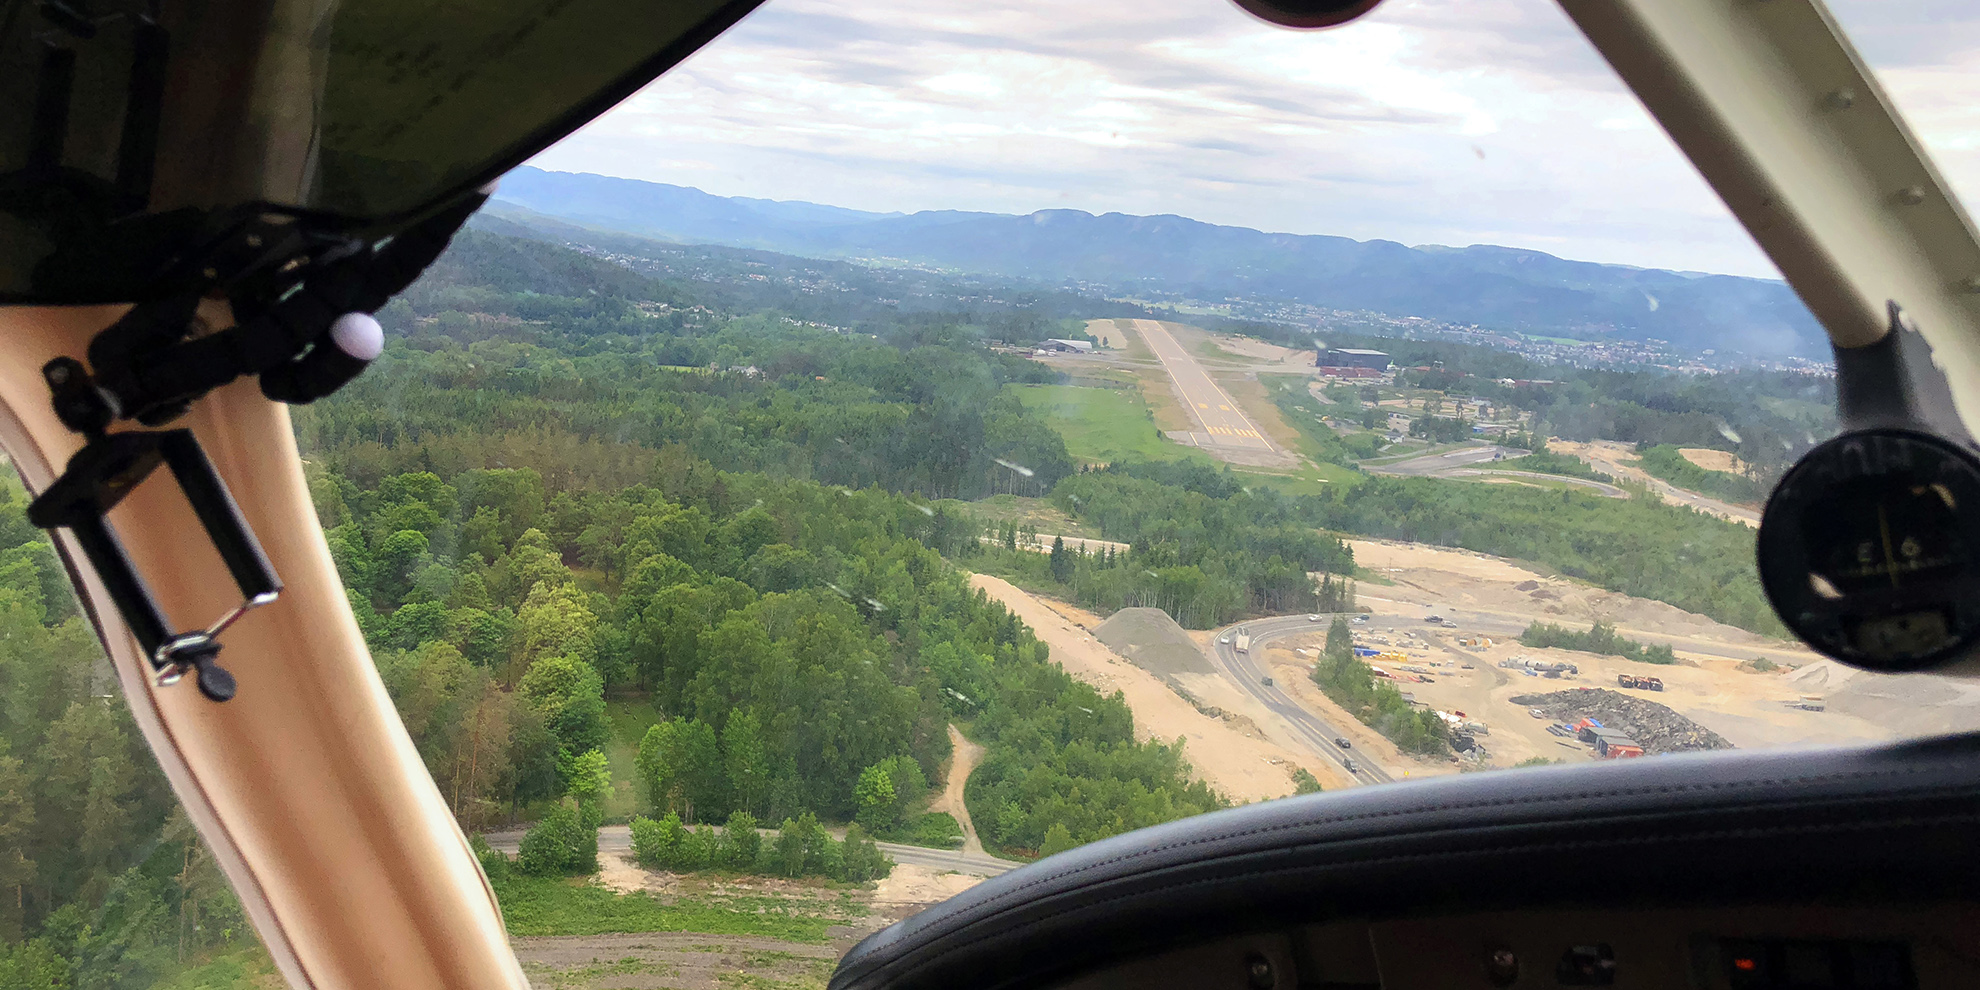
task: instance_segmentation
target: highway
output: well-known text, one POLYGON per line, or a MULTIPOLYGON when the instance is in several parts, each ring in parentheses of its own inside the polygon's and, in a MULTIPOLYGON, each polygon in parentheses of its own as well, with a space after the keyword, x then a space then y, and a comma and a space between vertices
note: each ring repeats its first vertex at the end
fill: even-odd
POLYGON ((1345 736, 1278 687, 1263 685, 1264 669, 1251 658, 1270 641, 1293 635, 1325 631, 1335 616, 1325 613, 1319 622, 1309 621, 1304 615, 1250 620, 1216 631, 1212 652, 1215 661, 1231 679, 1278 717, 1315 753, 1339 764, 1343 757, 1353 757, 1358 768, 1355 778, 1365 783, 1385 783, 1395 778, 1365 754, 1336 746, 1334 739, 1345 736), (1250 634, 1249 654, 1241 654, 1235 651, 1235 637, 1240 626, 1250 634), (1227 637, 1233 640, 1228 644, 1222 641, 1227 637))
POLYGON ((1239 406, 1204 370, 1198 361, 1186 351, 1167 330, 1153 320, 1134 320, 1135 327, 1171 378, 1180 400, 1197 419, 1203 431, 1189 435, 1197 446, 1217 446, 1272 451, 1276 448, 1244 414, 1239 406))
MULTIPOLYGON (((999 875, 1024 864, 979 853, 970 853, 959 850, 944 850, 887 842, 876 842, 877 847, 896 863, 986 877, 999 875)), ((623 825, 606 825, 599 829, 598 850, 601 858, 614 855, 629 857, 631 850, 630 827, 623 825)), ((484 837, 491 848, 511 856, 517 854, 524 832, 519 831, 487 833, 484 837)), ((775 830, 763 830, 766 838, 775 838, 775 830)))

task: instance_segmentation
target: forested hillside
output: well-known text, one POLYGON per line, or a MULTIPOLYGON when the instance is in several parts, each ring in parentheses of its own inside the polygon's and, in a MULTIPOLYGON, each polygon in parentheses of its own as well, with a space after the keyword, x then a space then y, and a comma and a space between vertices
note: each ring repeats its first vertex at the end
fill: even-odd
POLYGON ((1074 470, 1059 436, 1005 395, 1002 384, 1048 377, 1042 366, 988 352, 969 313, 913 314, 851 328, 821 328, 777 313, 737 317, 691 301, 694 287, 658 282, 546 245, 472 234, 387 314, 408 340, 350 389, 297 415, 297 431, 317 468, 320 513, 386 677, 430 766, 470 826, 496 820, 561 793, 574 760, 608 743, 604 698, 628 699, 708 745, 671 748, 701 769, 641 771, 644 808, 712 822, 740 809, 770 822, 805 811, 844 821, 857 811, 855 784, 869 767, 906 756, 934 779, 947 752, 946 723, 965 722, 991 750, 968 799, 993 802, 986 835, 1010 850, 1035 849, 1055 824, 1083 841, 1216 806, 1217 797, 1190 783, 1179 749, 1135 742, 1126 706, 1064 676, 1020 623, 976 593, 944 559, 976 552, 978 527, 942 499, 1045 493, 1074 470), (1074 784, 1095 800, 1068 806, 1017 780, 1074 784), (697 780, 692 801, 654 778, 697 780))
POLYGON ((57 990, 64 988, 149 988, 193 959, 229 970, 229 951, 250 951, 253 941, 242 912, 212 857, 201 845, 134 724, 88 621, 80 616, 53 547, 25 518, 25 495, 9 473, 0 489, 0 693, 6 700, 0 707, 0 989, 57 990))

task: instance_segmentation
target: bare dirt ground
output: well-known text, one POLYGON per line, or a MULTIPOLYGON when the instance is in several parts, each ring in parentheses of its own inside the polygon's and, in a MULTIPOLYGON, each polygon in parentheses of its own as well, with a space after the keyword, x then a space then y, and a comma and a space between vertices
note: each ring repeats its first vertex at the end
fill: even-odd
POLYGON ((1102 348, 1125 350, 1127 345, 1127 336, 1117 325, 1114 319, 1094 319, 1085 321, 1088 334, 1096 339, 1102 348))
POLYGON ((524 937, 510 940, 524 971, 535 990, 643 990, 650 987, 676 990, 716 990, 720 988, 772 986, 785 990, 823 988, 838 958, 850 945, 794 943, 765 938, 684 933, 641 933, 567 937, 524 937))
POLYGON ((947 729, 952 746, 952 755, 946 773, 944 791, 931 801, 928 809, 930 813, 946 812, 956 819, 964 834, 963 850, 967 853, 983 854, 985 850, 975 829, 964 799, 965 788, 969 775, 981 761, 985 751, 984 747, 969 740, 952 724, 947 729))
POLYGON ((1817 655, 1796 644, 1770 639, 1656 602, 1618 594, 1528 570, 1511 561, 1463 551, 1381 541, 1351 541, 1358 562, 1396 583, 1390 587, 1362 584, 1357 600, 1374 611, 1356 634, 1367 646, 1398 649, 1427 667, 1433 682, 1399 684, 1420 701, 1485 721, 1492 734, 1483 740, 1500 766, 1533 756, 1586 759, 1583 747, 1563 745, 1508 697, 1580 686, 1616 688, 1618 673, 1661 677, 1667 690, 1644 695, 1718 732, 1743 748, 1884 740, 1903 734, 1896 724, 1839 711, 1811 712, 1789 707, 1810 691, 1792 680, 1794 670, 1824 663, 1817 655), (1533 620, 1576 626, 1599 620, 1613 623, 1627 639, 1672 645, 1681 663, 1674 666, 1650 665, 1574 651, 1531 649, 1518 644, 1518 632, 1533 620), (1495 666, 1514 657, 1563 660, 1579 665, 1580 673, 1553 680, 1495 666), (1479 651, 1459 646, 1458 638, 1490 637, 1492 645, 1479 651), (1431 613, 1458 621, 1456 631, 1424 623, 1431 613), (1756 657, 1779 666, 1772 672, 1755 669, 1756 657))
MULTIPOLYGON (((1230 355, 1230 360, 1239 360, 1252 365, 1263 363, 1278 366, 1289 372, 1310 374, 1315 364, 1316 353, 1311 349, 1295 350, 1247 337, 1219 334, 1186 327, 1211 342, 1217 349, 1230 355)), ((1168 324, 1171 328, 1188 326, 1181 324, 1168 324)))
POLYGON ((1051 657, 1071 675, 1107 694, 1121 691, 1134 715, 1140 739, 1185 740, 1185 756, 1199 778, 1235 802, 1277 799, 1292 793, 1291 769, 1302 765, 1330 788, 1346 783, 1333 765, 1284 741, 1273 739, 1258 723, 1270 719, 1266 712, 1217 675, 1183 675, 1184 686, 1206 707, 1216 707, 1231 716, 1215 718, 1198 709, 1154 674, 1127 661, 1093 636, 1100 618, 1068 605, 1037 598, 999 578, 972 574, 971 582, 1014 611, 1051 650, 1051 657))
POLYGON ((1650 475, 1635 464, 1636 454, 1630 445, 1612 441, 1597 441, 1582 443, 1554 440, 1548 445, 1552 451, 1579 457, 1596 469, 1619 479, 1642 484, 1668 502, 1691 507, 1722 518, 1756 527, 1759 523, 1759 513, 1756 508, 1727 503, 1671 485, 1650 475))
POLYGON ((1740 458, 1729 452, 1706 448, 1680 448, 1678 453, 1693 464, 1703 469, 1744 475, 1749 467, 1740 458))

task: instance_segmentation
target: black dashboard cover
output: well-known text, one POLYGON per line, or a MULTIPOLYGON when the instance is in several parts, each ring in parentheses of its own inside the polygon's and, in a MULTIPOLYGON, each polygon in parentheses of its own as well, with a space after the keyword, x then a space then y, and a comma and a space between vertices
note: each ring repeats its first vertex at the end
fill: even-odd
POLYGON ((949 990, 1034 985, 1107 963, 1229 934, 1337 918, 1388 918, 1489 910, 1778 903, 1901 903, 1972 898, 1980 880, 1980 735, 1967 734, 1871 747, 1673 755, 1600 764, 1468 774, 1277 800, 1209 814, 1117 836, 1014 870, 869 936, 844 957, 830 983, 831 989, 930 988, 949 990))

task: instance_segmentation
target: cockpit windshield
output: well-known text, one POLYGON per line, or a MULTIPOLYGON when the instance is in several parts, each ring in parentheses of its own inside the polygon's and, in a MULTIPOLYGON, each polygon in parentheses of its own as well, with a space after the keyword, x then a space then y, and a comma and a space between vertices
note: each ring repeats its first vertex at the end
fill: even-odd
MULTIPOLYGON (((854 937, 1021 864, 1138 828, 1239 804, 1438 777, 1724 750, 1866 743, 1980 728, 1980 688, 1948 678, 1866 673, 1795 641, 1760 584, 1755 535, 1768 494, 1801 456, 1839 431, 1830 340, 1792 288, 1567 17, 1550 2, 1394 1, 1331 33, 1286 32, 1218 0, 991 5, 777 0, 635 95, 634 87, 749 11, 751 3, 272 1, 244 21, 234 3, 0 2, 0 106, 35 108, 0 122, 0 298, 86 302, 145 288, 237 210, 275 208, 373 231, 508 170, 498 192, 423 277, 376 314, 388 344, 360 379, 291 415, 322 532, 386 693, 498 896, 537 986, 814 987, 854 937), (617 108, 527 161, 522 152, 631 93, 617 108)), ((140 747, 46 541, 25 524, 17 484, 0 491, 0 990, 29 964, 160 979, 227 960, 266 976, 235 903, 140 747)), ((1831 0, 1955 189, 1980 194, 1980 17, 1938 0, 1831 0)), ((1811 601, 1933 565, 1954 496, 1918 485, 1896 532, 1851 492, 1809 510, 1808 526, 1836 536, 1811 601)))

